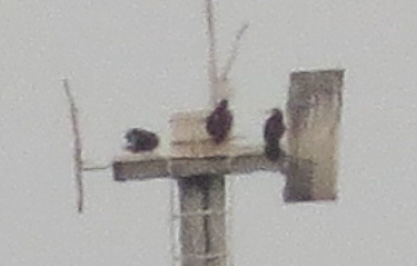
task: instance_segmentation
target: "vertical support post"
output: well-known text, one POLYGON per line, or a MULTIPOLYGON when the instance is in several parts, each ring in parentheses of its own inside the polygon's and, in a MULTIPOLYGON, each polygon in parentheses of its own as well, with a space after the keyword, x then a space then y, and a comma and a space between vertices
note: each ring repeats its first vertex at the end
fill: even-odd
POLYGON ((180 203, 180 216, 181 214, 180 227, 181 257, 181 266, 226 266, 226 232, 225 209, 225 180, 223 176, 219 175, 200 175, 202 176, 184 177, 178 179, 180 203))
POLYGON ((218 96, 216 93, 215 87, 217 86, 218 77, 217 70, 216 44, 215 32, 213 4, 212 0, 205 0, 206 6, 206 16, 208 31, 209 50, 208 53, 208 71, 210 86, 210 106, 215 106, 218 100, 218 96))
POLYGON ((325 70, 327 71, 293 72, 290 77, 289 99, 287 105, 287 112, 289 129, 288 136, 289 154, 297 160, 290 166, 284 193, 285 201, 332 200, 336 199, 337 156, 338 136, 339 125, 341 116, 343 79, 345 70, 325 70), (306 161, 312 162, 313 166, 309 169, 309 165, 306 161))

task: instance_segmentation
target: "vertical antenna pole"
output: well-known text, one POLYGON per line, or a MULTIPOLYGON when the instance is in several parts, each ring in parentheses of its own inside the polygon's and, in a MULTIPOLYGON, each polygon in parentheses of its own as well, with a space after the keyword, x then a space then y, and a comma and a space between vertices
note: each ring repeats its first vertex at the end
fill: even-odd
POLYGON ((208 60, 208 72, 210 87, 210 106, 215 106, 218 100, 218 96, 216 92, 217 80, 218 82, 217 65, 216 45, 215 30, 214 21, 213 0, 205 0, 206 4, 206 17, 208 29, 208 39, 209 43, 208 60))

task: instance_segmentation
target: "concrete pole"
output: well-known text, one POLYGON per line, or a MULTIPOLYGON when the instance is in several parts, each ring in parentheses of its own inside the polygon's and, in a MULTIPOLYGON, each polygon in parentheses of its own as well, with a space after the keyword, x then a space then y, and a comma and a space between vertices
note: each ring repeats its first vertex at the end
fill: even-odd
POLYGON ((178 182, 180 203, 180 229, 181 257, 181 266, 226 266, 227 257, 226 250, 226 232, 225 209, 225 180, 223 176, 219 175, 202 175, 196 176, 178 178, 178 182))
POLYGON ((337 190, 336 186, 337 166, 338 133, 341 115, 344 70, 327 70, 321 71, 295 72, 291 74, 290 79, 289 99, 287 104, 288 134, 289 153, 295 160, 290 167, 284 192, 285 201, 332 200, 336 198, 337 190), (306 160, 312 163, 306 164, 306 160))

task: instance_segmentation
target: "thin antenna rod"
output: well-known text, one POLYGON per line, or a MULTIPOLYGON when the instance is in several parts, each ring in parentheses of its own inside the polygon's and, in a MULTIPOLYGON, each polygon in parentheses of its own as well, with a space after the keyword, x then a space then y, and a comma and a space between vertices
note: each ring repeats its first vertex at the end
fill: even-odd
POLYGON ((81 169, 84 171, 97 171, 106 170, 112 167, 112 164, 107 164, 109 165, 105 165, 89 166, 85 166, 81 169))
POLYGON ((240 42, 244 34, 249 26, 249 24, 247 21, 240 29, 237 33, 235 37, 235 39, 233 43, 231 53, 223 72, 221 76, 220 75, 220 80, 226 80, 231 69, 237 58, 240 42))
POLYGON ((216 104, 217 96, 215 90, 218 78, 217 73, 217 66, 216 45, 216 41, 215 34, 213 4, 212 0, 206 0, 206 17, 208 29, 209 51, 209 57, 208 61, 209 65, 208 67, 208 71, 210 86, 211 95, 210 98, 210 102, 212 106, 216 104))
POLYGON ((82 146, 79 127, 78 110, 75 104, 75 102, 67 79, 63 79, 63 84, 70 108, 71 119, 74 141, 74 151, 73 155, 74 159, 74 167, 76 182, 76 186, 78 193, 77 202, 78 212, 82 214, 83 208, 83 200, 84 196, 83 187, 83 177, 82 173, 83 169, 82 154, 82 146))

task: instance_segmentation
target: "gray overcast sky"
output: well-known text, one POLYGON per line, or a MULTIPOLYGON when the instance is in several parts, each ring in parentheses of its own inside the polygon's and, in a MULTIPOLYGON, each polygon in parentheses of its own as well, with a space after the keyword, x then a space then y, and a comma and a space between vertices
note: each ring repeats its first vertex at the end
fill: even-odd
MULTIPOLYGON (((208 94, 204 0, 143 0, 57 1, 2 0, 0 4, 0 174, 2 178, 0 189, 0 265, 169 265, 169 180, 118 184, 112 181, 111 171, 86 175, 86 207, 83 216, 76 214, 74 181, 71 160, 71 132, 61 78, 69 78, 82 113, 82 126, 86 158, 98 162, 106 162, 119 152, 122 131, 131 126, 144 126, 160 132, 166 149, 169 135, 168 118, 173 111, 206 107, 208 94)), ((231 74, 231 81, 236 90, 233 108, 238 115, 236 131, 250 142, 259 142, 262 110, 285 103, 290 71, 301 69, 346 68, 346 72, 340 157, 339 200, 335 203, 283 205, 281 194, 284 183, 281 175, 261 173, 235 178, 232 246, 236 265, 416 265, 417 213, 417 185, 415 155, 417 148, 416 86, 417 52, 417 3, 411 0, 395 1, 382 0, 352 1, 318 0, 314 1, 236 0, 217 3, 217 26, 221 60, 226 58, 234 33, 246 21, 251 22, 242 44, 239 58, 231 74)))

